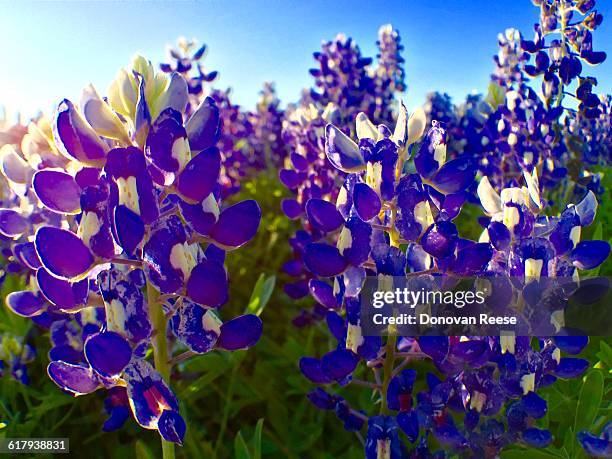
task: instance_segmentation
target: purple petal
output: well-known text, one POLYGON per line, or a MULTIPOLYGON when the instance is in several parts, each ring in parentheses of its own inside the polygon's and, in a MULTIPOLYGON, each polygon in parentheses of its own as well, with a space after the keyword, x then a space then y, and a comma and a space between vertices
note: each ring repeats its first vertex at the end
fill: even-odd
POLYGON ((220 171, 221 163, 221 157, 219 151, 216 147, 212 147, 203 151, 189 161, 177 179, 176 189, 181 198, 192 204, 200 202, 210 194, 217 183, 220 171))
POLYGON ((201 235, 208 236, 219 217, 219 210, 217 202, 214 196, 212 194, 200 203, 192 205, 180 200, 179 204, 181 215, 194 231, 201 235))
POLYGON ((124 205, 120 205, 115 208, 114 215, 114 220, 115 230, 117 237, 117 242, 123 249, 129 255, 133 254, 144 238, 145 230, 144 224, 140 216, 124 205))
POLYGON ((228 300, 228 281, 227 274, 223 265, 210 260, 205 260, 194 267, 187 283, 187 295, 195 302, 213 308, 218 308, 228 300))
POLYGON ((544 448, 548 446, 552 441, 552 437, 551 433, 547 430, 543 430, 535 428, 528 428, 522 433, 522 437, 525 442, 529 445, 536 448, 544 448))
POLYGON ((55 305, 60 309, 67 311, 71 311, 82 308, 86 302, 89 290, 87 279, 74 283, 69 282, 55 277, 48 273, 44 268, 40 268, 36 274, 37 283, 40 290, 47 300, 55 305))
POLYGON ((337 381, 339 381, 343 379, 354 371, 359 361, 359 357, 350 351, 345 349, 339 349, 330 352, 324 355, 321 360, 321 367, 323 372, 331 378, 337 381))
POLYGON ((560 361, 555 370, 554 375, 560 378, 566 379, 578 377, 585 372, 589 365, 589 361, 585 359, 573 358, 565 357, 560 359, 560 361))
POLYGON ((255 315, 250 314, 237 317, 225 323, 221 326, 221 334, 217 342, 217 347, 230 351, 248 348, 256 344, 262 334, 263 326, 261 319, 255 315))
POLYGON ((588 336, 554 336, 553 340, 555 344, 560 350, 569 354, 575 355, 580 353, 584 348, 588 344, 589 338, 588 336))
POLYGON ((85 356, 88 362, 95 371, 103 377, 114 378, 119 376, 130 361, 132 356, 132 350, 129 343, 118 333, 109 331, 93 335, 85 342, 84 349, 85 356))
POLYGON ((16 314, 25 317, 32 317, 40 314, 46 310, 47 303, 45 302, 44 298, 29 291, 15 291, 17 292, 12 292, 7 295, 5 301, 8 307, 16 314))
POLYGON ((455 250, 457 244, 458 234, 457 227, 451 222, 443 221, 438 223, 431 225, 427 230, 423 236, 421 243, 424 250, 431 255, 437 258, 444 258, 452 254, 455 250))
POLYGON ((119 203, 128 207, 140 216, 145 224, 150 224, 158 218, 159 212, 156 196, 152 179, 148 171, 144 153, 136 147, 116 148, 109 152, 105 168, 105 172, 112 177, 117 184, 119 193, 119 203))
POLYGON ((308 200, 306 204, 306 212, 310 223, 316 228, 324 232, 332 232, 341 226, 344 222, 343 218, 336 208, 336 206, 330 202, 320 199, 313 198, 308 200))
POLYGON ((332 124, 328 124, 325 129, 325 150, 327 157, 334 167, 344 172, 350 173, 365 170, 366 165, 362 155, 357 144, 351 140, 348 136, 341 131, 332 124))
POLYGON ((47 368, 47 372, 49 376, 59 387, 75 396, 91 393, 98 389, 100 385, 91 368, 59 361, 51 361, 47 368))
POLYGON ((80 239, 73 233, 67 230, 51 227, 41 227, 36 234, 35 244, 38 255, 44 267, 52 274, 60 278, 69 279, 79 278, 88 272, 94 264, 94 259, 90 251, 80 239), (69 253, 69 258, 65 255, 69 253))
POLYGON ((167 441, 176 443, 182 446, 182 444, 186 430, 186 424, 185 422, 178 412, 169 410, 164 410, 161 415, 158 422, 158 429, 162 437, 167 441))
POLYGON ((59 105, 53 125, 53 136, 56 144, 60 152, 69 159, 74 159, 88 166, 99 167, 103 166, 105 158, 109 148, 99 137, 93 129, 85 122, 72 103, 65 98, 59 105))
POLYGON ((294 220, 301 216, 303 212, 302 206, 300 204, 296 199, 286 199, 281 200, 281 205, 282 211, 286 214, 288 218, 294 220))
POLYGON ((34 175, 32 184, 36 195, 45 206, 54 212, 66 214, 76 214, 80 213, 80 201, 81 189, 72 176, 64 172, 52 170, 41 170, 34 175))
POLYGON ((41 264, 40 260, 36 252, 35 246, 33 242, 28 242, 24 243, 16 244, 13 249, 15 255, 19 260, 22 263, 29 268, 33 270, 40 268, 41 264))
POLYGON ((473 159, 466 154, 456 159, 450 161, 444 164, 431 179, 431 184, 439 191, 445 194, 452 194, 457 193, 466 189, 473 183, 476 175, 476 168, 473 159))
POLYGON ((315 300, 325 307, 329 309, 334 309, 338 307, 338 302, 333 292, 332 286, 322 281, 315 279, 311 279, 308 284, 311 293, 315 300))
POLYGON ((28 221, 18 212, 11 209, 0 209, 0 234, 11 238, 20 236, 23 233, 28 229, 28 221))
POLYGON ((171 108, 162 111, 151 126, 146 141, 145 153, 154 165, 162 171, 169 173, 176 173, 181 169, 190 158, 189 145, 187 141, 187 134, 183 126, 181 113, 171 108))
POLYGON ((357 183, 354 188, 353 196, 355 208, 360 218, 365 221, 369 221, 370 220, 379 214, 381 207, 381 202, 377 193, 365 183, 357 183))
POLYGON ((186 123, 186 130, 191 149, 195 151, 200 151, 214 146, 219 138, 221 126, 219 114, 219 110, 212 98, 206 97, 186 123))
POLYGON ((304 376, 314 383, 317 384, 327 384, 333 381, 322 371, 321 366, 321 360, 311 357, 302 357, 299 362, 300 371, 304 374, 304 376))
POLYGON ((592 240, 579 242, 569 256, 570 259, 575 267, 584 270, 592 269, 603 263, 610 254, 610 245, 607 241, 592 240))
POLYGON ((223 249, 230 250, 237 248, 246 243, 254 237, 258 229, 261 218, 261 210, 257 202, 253 200, 245 200, 234 205, 222 211, 217 222, 210 232, 210 236, 212 240, 223 249))
POLYGON ((313 273, 322 277, 332 277, 340 274, 345 270, 348 265, 347 261, 341 255, 337 248, 323 243, 311 243, 306 246, 306 250, 304 256, 304 262, 307 268, 313 273))

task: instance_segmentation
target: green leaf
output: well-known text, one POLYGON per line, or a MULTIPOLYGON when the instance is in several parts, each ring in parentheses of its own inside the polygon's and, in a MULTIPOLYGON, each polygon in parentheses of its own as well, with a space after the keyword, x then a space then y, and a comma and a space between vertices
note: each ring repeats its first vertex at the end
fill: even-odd
POLYGON ((585 378, 580 393, 576 409, 574 425, 573 431, 577 433, 583 430, 588 429, 592 426, 602 401, 604 386, 604 379, 602 374, 599 370, 595 370, 588 373, 585 378))
POLYGON ((249 451, 246 443, 242 435, 241 431, 239 431, 236 436, 234 442, 234 455, 235 459, 251 459, 251 455, 249 451))
POLYGON ((266 280, 264 274, 261 274, 257 281, 245 312, 249 314, 254 314, 258 316, 262 313, 272 294, 275 286, 275 276, 270 276, 266 280))
POLYGON ((255 429, 253 436, 251 440, 251 446, 253 453, 253 459, 261 459, 262 445, 262 435, 264 419, 260 418, 257 423, 255 429))

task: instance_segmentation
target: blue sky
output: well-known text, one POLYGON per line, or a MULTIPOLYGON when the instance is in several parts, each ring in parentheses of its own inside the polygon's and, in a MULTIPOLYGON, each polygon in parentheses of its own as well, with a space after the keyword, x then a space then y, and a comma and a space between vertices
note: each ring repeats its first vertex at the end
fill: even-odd
MULTIPOLYGON (((340 31, 355 38, 364 55, 374 56, 378 27, 389 22, 400 30, 405 49, 408 92, 405 97, 410 107, 421 104, 427 91, 435 90, 446 91, 458 100, 473 90, 484 91, 493 67, 492 56, 497 50, 497 33, 514 26, 530 37, 539 10, 528 0, 399 0, 374 2, 357 0, 313 1, 279 0, 203 0, 196 2, 39 2, 0 2, 0 102, 10 110, 20 109, 28 116, 40 109, 49 112, 64 96, 78 101, 81 88, 91 81, 103 94, 120 67, 126 65, 137 51, 156 63, 164 59, 166 45, 174 42, 178 36, 195 37, 210 47, 205 62, 208 68, 220 71, 217 87, 232 87, 236 101, 248 108, 253 107, 263 81, 274 80, 282 100, 288 102, 296 100, 302 87, 309 86, 312 80, 307 71, 313 63, 312 52, 320 47, 321 40, 332 38, 340 31)), ((599 9, 604 15, 604 24, 595 34, 595 48, 612 52, 612 1, 599 1, 599 9)), ((607 61, 590 72, 600 80, 600 92, 612 92, 611 62, 607 61)))

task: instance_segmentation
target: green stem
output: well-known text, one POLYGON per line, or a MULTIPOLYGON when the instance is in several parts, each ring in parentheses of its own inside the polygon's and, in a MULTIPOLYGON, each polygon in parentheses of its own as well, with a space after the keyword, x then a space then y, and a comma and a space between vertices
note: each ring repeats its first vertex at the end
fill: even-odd
MULTIPOLYGON (((151 283, 147 281, 147 295, 150 320, 153 326, 154 334, 153 342, 154 360, 155 367, 169 387, 170 385, 170 371, 171 369, 169 361, 167 337, 167 320, 164 313, 162 303, 159 299, 159 293, 151 283)), ((163 440, 161 440, 163 459, 175 459, 174 443, 163 440)))
POLYGON ((397 341, 397 335, 393 334, 388 337, 385 350, 385 360, 383 366, 382 400, 380 411, 380 414, 388 415, 389 411, 387 405, 387 397, 388 387, 392 377, 395 354, 395 349, 397 341))

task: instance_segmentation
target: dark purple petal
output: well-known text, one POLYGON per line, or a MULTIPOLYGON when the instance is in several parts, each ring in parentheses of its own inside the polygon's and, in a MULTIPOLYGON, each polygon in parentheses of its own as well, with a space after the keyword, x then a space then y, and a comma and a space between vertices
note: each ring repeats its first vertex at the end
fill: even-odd
POLYGON ((281 201, 281 206, 282 210, 288 218, 294 220, 301 216, 303 212, 302 206, 300 204, 296 199, 290 198, 286 198, 281 201))
POLYGON ((300 371, 304 374, 304 376, 314 383, 317 384, 327 384, 333 381, 322 371, 321 366, 321 360, 311 357, 302 357, 299 362, 300 371))
POLYGON ((589 361, 585 359, 573 358, 565 357, 561 358, 559 363, 555 369, 554 375, 560 378, 566 379, 578 377, 585 372, 589 365, 589 361))
POLYGON ((179 205, 182 216, 195 232, 201 235, 208 236, 219 217, 219 209, 218 204, 213 194, 211 194, 200 203, 192 205, 180 200, 179 205))
POLYGON ((212 98, 206 97, 201 103, 186 124, 186 130, 191 150, 198 151, 204 150, 213 146, 217 143, 220 133, 221 126, 219 114, 219 110, 212 98))
POLYGON ((552 437, 551 433, 547 430, 543 430, 535 428, 529 428, 522 432, 522 437, 525 442, 529 445, 536 448, 544 448, 548 446, 552 441, 552 437))
POLYGON ((80 365, 72 364, 60 361, 51 361, 47 368, 47 372, 49 376, 59 387, 75 396, 86 394, 93 392, 99 388, 100 384, 93 372, 91 368, 80 365))
POLYGON ((246 243, 254 237, 258 229, 261 218, 261 210, 257 202, 253 200, 244 200, 222 211, 217 222, 210 232, 210 236, 217 245, 226 250, 232 250, 246 243))
POLYGON ((261 336, 263 329, 263 325, 261 319, 255 315, 250 314, 237 317, 221 325, 221 333, 217 342, 217 347, 231 351, 241 349, 245 349, 255 345, 261 336))
POLYGON ((536 419, 544 417, 547 411, 547 402, 541 397, 534 392, 530 392, 522 398, 522 404, 523 408, 528 415, 536 419))
POLYGON ((35 244, 38 255, 45 268, 52 274, 58 277, 66 279, 73 279, 81 277, 89 271, 94 264, 94 259, 90 251, 80 239, 73 233, 67 230, 51 227, 41 227, 36 234, 35 244), (65 254, 70 254, 69 258, 65 254))
POLYGON ((164 410, 161 415, 158 422, 158 429, 162 437, 167 441, 176 443, 182 446, 182 444, 186 430, 186 424, 185 422, 178 412, 169 410, 164 410))
POLYGON ((0 234, 7 237, 18 237, 27 230, 28 226, 27 220, 17 211, 10 209, 0 209, 0 234))
POLYGON ((588 344, 589 338, 588 336, 553 336, 553 341, 560 350, 569 354, 575 355, 580 353, 586 346, 588 344))
POLYGON ((448 354, 449 350, 449 341, 448 337, 440 336, 422 336, 418 338, 418 343, 420 348, 422 352, 430 356, 434 361, 439 362, 443 361, 448 354))
POLYGON ((355 208, 360 218, 365 221, 369 221, 370 220, 379 214, 381 207, 381 202, 379 196, 371 187, 364 183, 357 183, 354 188, 353 197, 355 208))
POLYGON ((15 244, 13 250, 15 255, 19 260, 21 262, 28 267, 33 270, 38 269, 41 265, 41 263, 36 252, 35 246, 33 242, 25 242, 27 243, 15 244))
POLYGON ((453 266, 452 270, 457 274, 465 276, 471 276, 479 274, 485 270, 493 254, 493 250, 489 243, 472 243, 467 246, 457 251, 457 256, 452 265, 453 266))
POLYGON ((180 112, 171 108, 167 108, 161 112, 152 125, 147 137, 145 152, 147 156, 158 169, 167 173, 176 173, 183 168, 186 163, 191 157, 187 135, 182 123, 182 117, 180 112))
POLYGON ((81 188, 72 176, 64 172, 53 170, 41 170, 36 173, 33 178, 33 188, 37 196, 44 205, 51 210, 59 213, 68 214, 76 214, 80 212, 80 202, 81 188))
POLYGON ((104 165, 104 161, 109 148, 99 137, 93 129, 86 123, 72 103, 69 100, 65 99, 59 104, 53 126, 53 136, 56 144, 60 152, 69 159, 74 159, 86 165, 96 167, 100 167, 104 165))
POLYGON ((308 200, 306 204, 306 212, 310 223, 316 228, 324 232, 332 232, 341 226, 344 222, 344 220, 338 211, 335 205, 328 201, 313 198, 308 200))
POLYGON ((147 169, 144 153, 136 147, 116 148, 109 152, 105 172, 112 177, 117 184, 119 197, 119 204, 125 205, 140 216, 145 224, 150 224, 159 217, 159 211, 156 196, 152 179, 147 169))
POLYGON ((321 368, 324 373, 334 380, 339 381, 343 379, 354 371, 359 361, 359 357, 351 351, 346 349, 339 349, 330 352, 324 355, 321 360, 321 368))
POLYGON ((413 443, 417 440, 419 432, 419 425, 417 412, 414 410, 403 412, 399 413, 397 417, 397 422, 399 426, 406 435, 411 442, 413 443))
POLYGON ((117 242, 123 249, 129 255, 133 254, 144 238, 145 230, 144 224, 140 216, 124 205, 120 205, 115 208, 114 215, 114 220, 115 230, 117 237, 117 242))
POLYGON ((174 266, 171 259, 173 250, 182 250, 180 246, 183 246, 187 239, 187 235, 184 227, 179 217, 174 215, 160 221, 152 232, 148 240, 143 249, 143 260, 145 263, 145 269, 152 284, 163 293, 175 293, 184 286, 185 274, 180 268, 180 266, 174 266))
POLYGON ((177 179, 176 189, 181 198, 192 204, 199 203, 212 192, 217 183, 220 171, 221 163, 221 157, 219 151, 216 147, 212 147, 203 151, 189 161, 177 179))
POLYGON ((367 223, 357 217, 350 217, 347 221, 345 226, 342 231, 338 240, 337 246, 340 254, 353 266, 359 266, 367 260, 370 254, 372 231, 372 227, 367 223))
POLYGON ((600 438, 586 431, 580 431, 577 436, 580 443, 588 455, 595 457, 612 457, 612 440, 609 438, 600 438))
POLYGON ((489 237, 489 239, 493 245, 496 249, 501 251, 505 250, 509 247, 511 240, 511 235, 509 230, 503 223, 499 222, 491 222, 488 227, 487 230, 489 237))
POLYGON ((334 309, 338 307, 338 302, 333 292, 332 286, 322 281, 315 279, 311 279, 308 284, 311 293, 315 300, 325 307, 329 309, 334 309))
POLYGON ((187 283, 187 295, 195 302, 213 308, 218 308, 228 300, 228 281, 227 274, 223 265, 210 260, 204 260, 194 267, 187 283))
POLYGON ((446 131, 440 123, 434 122, 429 130, 416 155, 414 160, 415 166, 419 174, 425 178, 430 178, 437 170, 441 168, 445 161, 446 157, 446 131))
POLYGON ((102 376, 108 378, 114 378, 119 376, 130 361, 132 356, 132 350, 129 343, 118 333, 109 331, 93 335, 85 342, 84 349, 85 356, 88 362, 95 371, 102 376))
POLYGON ((445 194, 450 194, 457 193, 466 189, 473 183, 476 175, 476 167, 472 158, 464 154, 463 156, 445 163, 435 174, 430 180, 433 187, 445 194))
POLYGON ((40 268, 36 273, 36 277, 39 289, 46 299, 55 305, 60 309, 67 311, 71 311, 82 308, 86 302, 89 290, 87 279, 74 283, 69 282, 55 277, 48 273, 44 268, 40 268))
POLYGON ((595 268, 604 262, 610 253, 610 244, 605 241, 593 240, 579 242, 569 256, 570 259, 574 266, 580 269, 586 270, 595 268))
POLYGON ((591 224, 594 220, 598 204, 597 205, 597 200, 593 192, 589 190, 586 196, 575 206, 576 212, 580 219, 580 226, 587 226, 591 224))
POLYGON ((350 139, 347 135, 331 124, 328 124, 325 129, 325 150, 327 157, 334 167, 344 172, 350 173, 365 170, 366 165, 362 155, 357 144, 350 139))
POLYGON ((444 221, 431 225, 427 230, 423 236, 421 243, 424 250, 431 255, 437 258, 444 258, 452 254, 455 250, 458 238, 458 232, 456 226, 451 222, 447 221, 444 221))
POLYGON ((16 314, 25 317, 30 317, 38 315, 45 311, 47 305, 45 301, 41 296, 37 295, 30 291, 15 291, 17 292, 12 292, 7 295, 5 301, 8 307, 16 314))
POLYGON ((311 243, 306 246, 304 257, 304 262, 307 268, 313 273, 322 277, 332 277, 340 274, 345 270, 348 265, 347 261, 341 255, 337 248, 323 243, 311 243))

